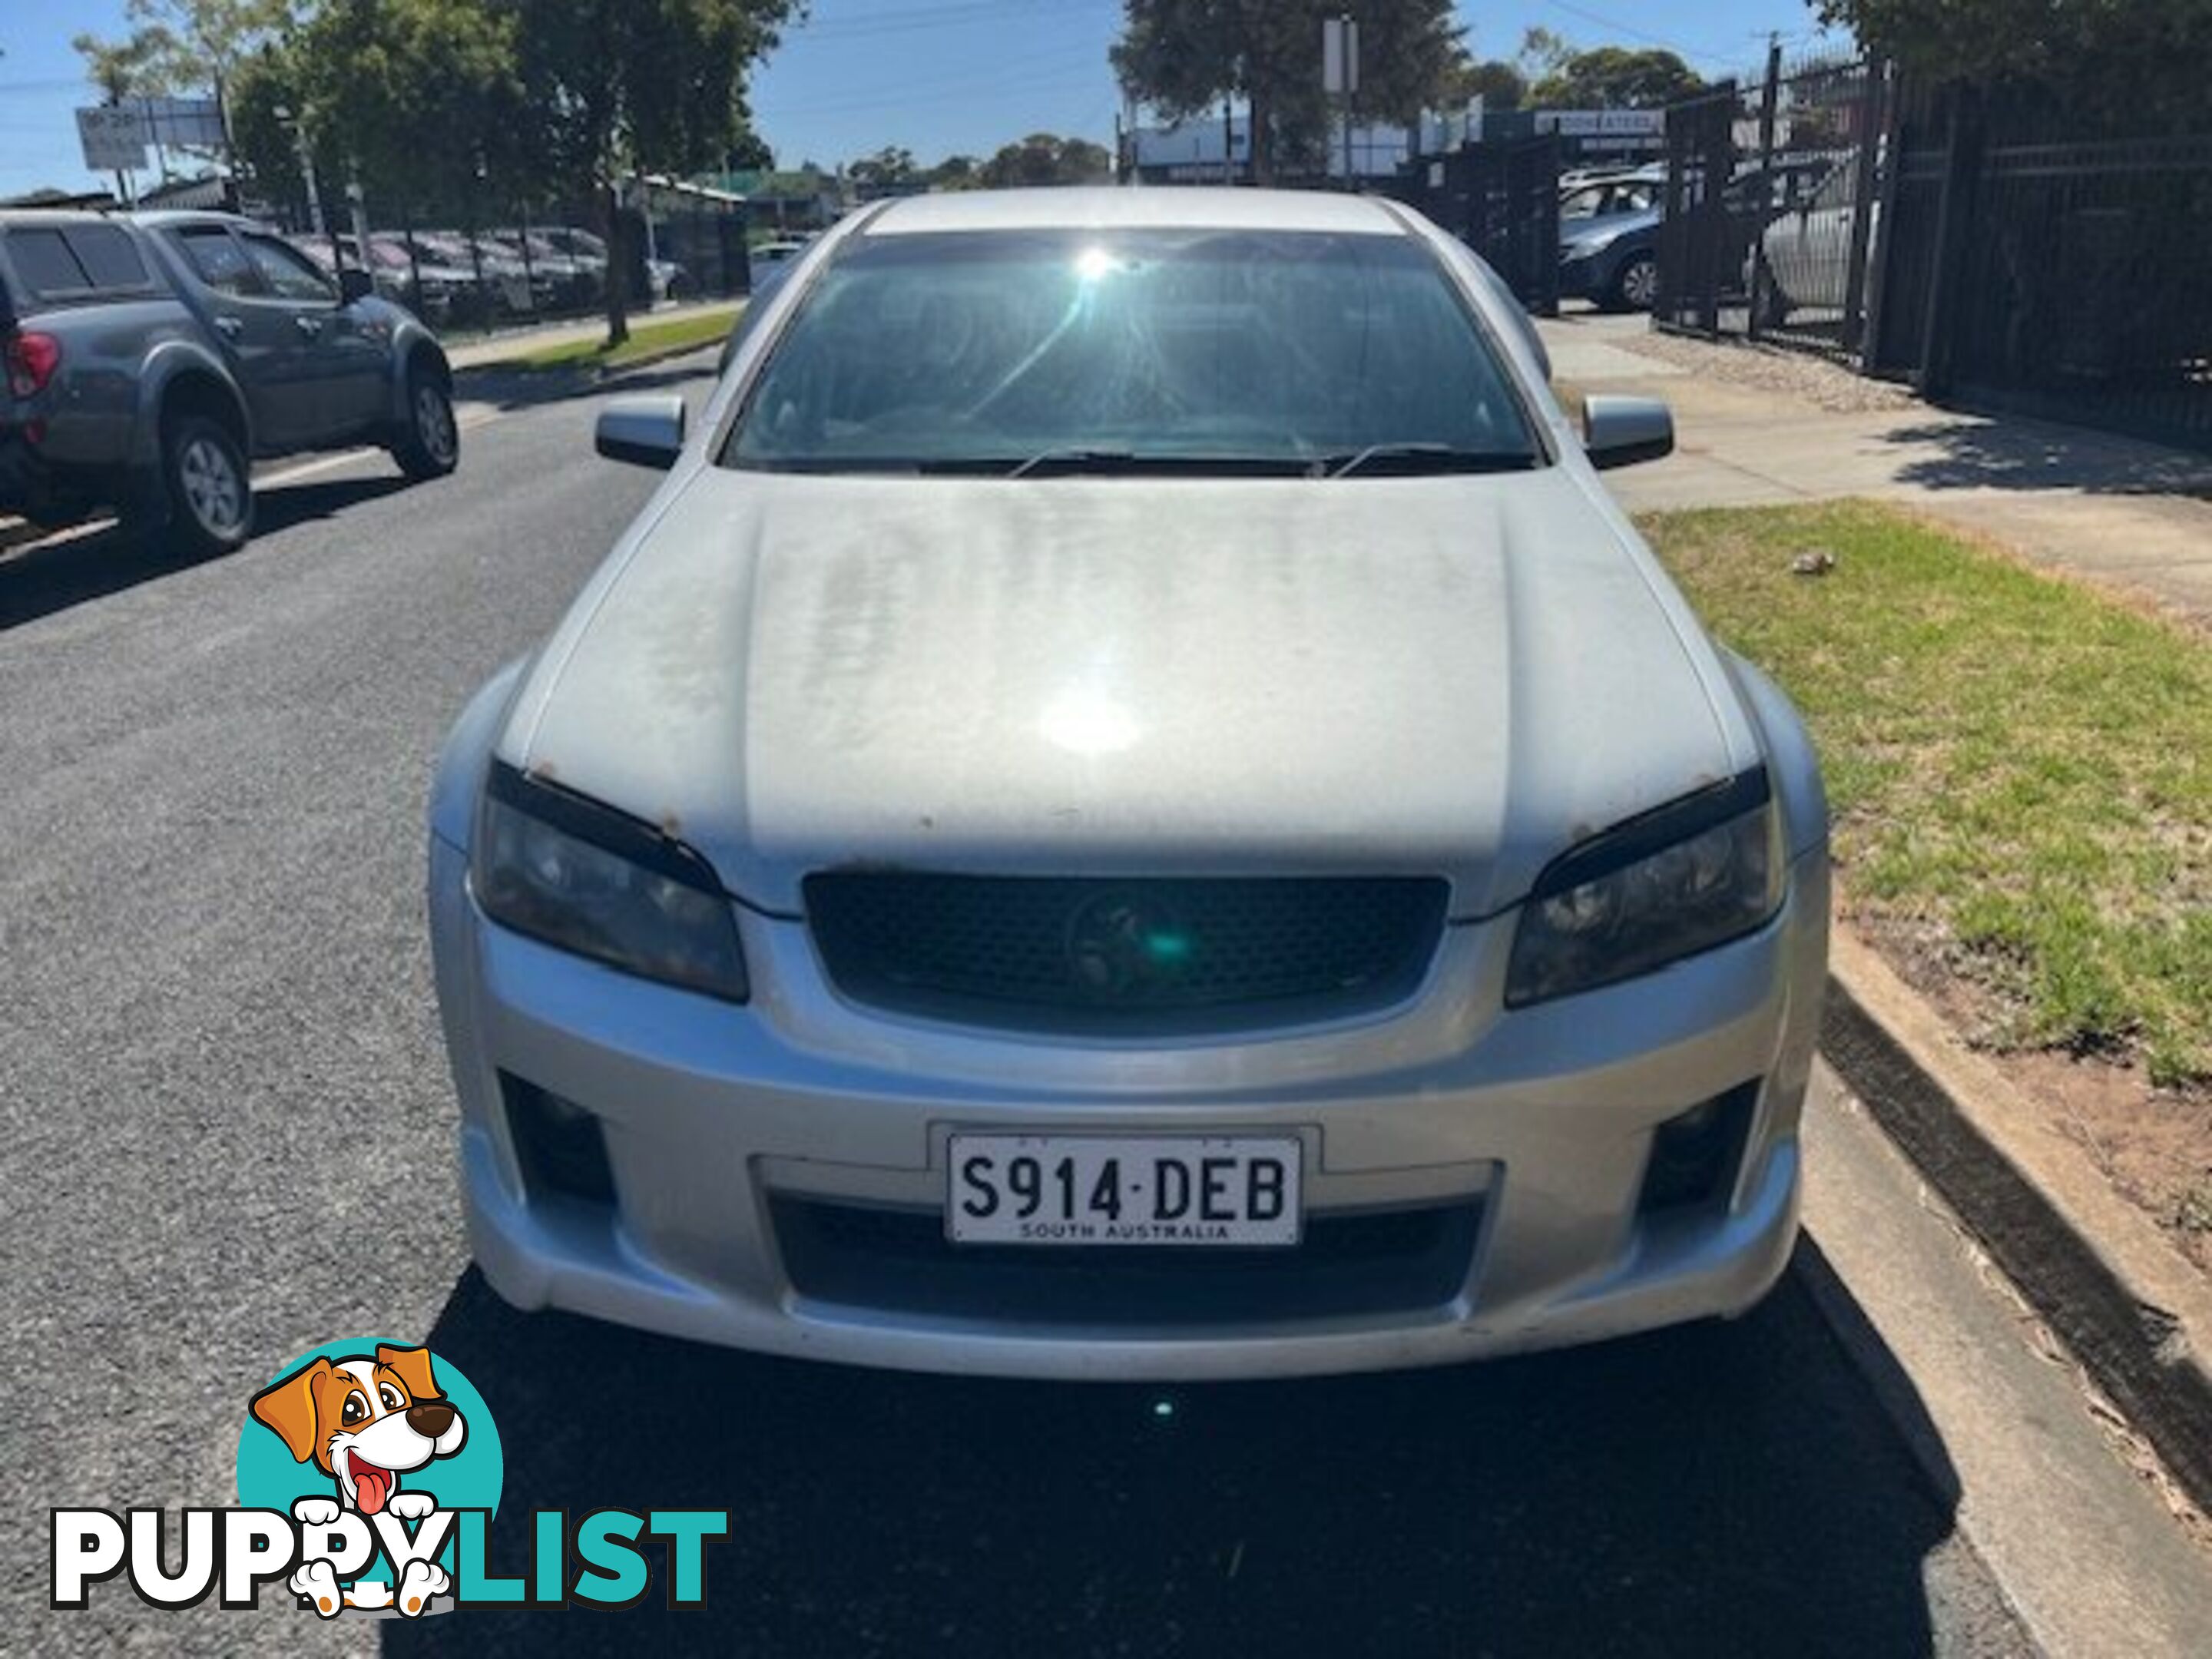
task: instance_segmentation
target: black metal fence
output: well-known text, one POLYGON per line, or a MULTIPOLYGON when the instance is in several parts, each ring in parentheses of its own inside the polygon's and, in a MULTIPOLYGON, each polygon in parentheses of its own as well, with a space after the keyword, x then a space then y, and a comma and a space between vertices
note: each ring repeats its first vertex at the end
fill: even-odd
POLYGON ((1532 313, 1556 315, 1559 301, 1560 142, 1555 135, 1517 143, 1468 145, 1442 156, 1419 159, 1407 164, 1390 191, 1461 239, 1492 266, 1532 313))
POLYGON ((1660 234, 1659 328, 1714 337, 1735 335, 1827 355, 1870 374, 1909 380, 1920 388, 2212 447, 2212 132, 2132 137, 2107 120, 2094 128, 2046 96, 1919 84, 1879 61, 1814 64, 1743 87, 1729 84, 1668 110, 1666 219, 1660 234))

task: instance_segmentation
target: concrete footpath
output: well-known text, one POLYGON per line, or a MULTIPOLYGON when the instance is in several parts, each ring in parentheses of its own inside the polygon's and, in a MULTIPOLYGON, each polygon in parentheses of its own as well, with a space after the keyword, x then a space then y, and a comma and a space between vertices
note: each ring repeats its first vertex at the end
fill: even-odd
POLYGON ((2003 543, 2033 562, 2132 590, 2201 623, 2212 623, 2212 458, 2026 417, 1966 415, 1923 405, 1818 361, 1675 340, 1652 341, 1646 319, 1582 313, 1540 322, 1558 380, 1579 393, 1610 392, 1663 398, 1674 410, 1679 450, 1668 460, 1613 474, 1609 484, 1628 510, 1769 505, 1857 495, 1899 501, 2003 543))
POLYGON ((1835 1334, 1883 1406, 2040 1653, 2055 1656, 2200 1656, 2212 1651, 2212 1555, 2185 1533, 2150 1466, 2075 1364, 1970 1240, 1970 1233, 1825 1063, 1817 1068, 1805 1111, 1804 1276, 1835 1334))

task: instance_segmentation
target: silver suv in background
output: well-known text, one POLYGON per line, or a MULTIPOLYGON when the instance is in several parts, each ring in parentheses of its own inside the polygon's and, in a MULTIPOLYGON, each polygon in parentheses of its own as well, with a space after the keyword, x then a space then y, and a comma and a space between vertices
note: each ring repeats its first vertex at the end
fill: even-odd
POLYGON ((374 295, 367 272, 349 270, 333 278, 283 239, 237 216, 188 211, 117 216, 41 211, 0 215, 0 511, 58 526, 112 507, 136 531, 169 536, 184 552, 205 556, 240 546, 252 531, 253 459, 372 443, 387 448, 408 477, 425 479, 453 471, 459 455, 448 362, 434 335, 408 311, 374 295))

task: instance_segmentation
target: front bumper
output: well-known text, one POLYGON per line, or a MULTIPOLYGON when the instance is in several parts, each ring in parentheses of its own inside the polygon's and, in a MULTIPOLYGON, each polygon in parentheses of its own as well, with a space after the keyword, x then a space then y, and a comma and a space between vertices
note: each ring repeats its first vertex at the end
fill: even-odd
POLYGON ((1613 265, 1607 251, 1601 249, 1584 254, 1562 257, 1559 269, 1559 291, 1562 298, 1597 299, 1604 294, 1611 283, 1613 265))
MULTIPOLYGON (((1453 927, 1420 994, 1383 1016, 1237 1040, 1141 1046, 1031 1038, 933 1024, 853 1007, 826 982, 803 925, 739 912, 756 1000, 741 1009, 622 975, 490 925, 469 896, 464 853, 433 840, 430 903, 439 992, 462 1111, 460 1163, 472 1246, 487 1279, 506 1299, 761 1351, 910 1369, 1059 1377, 1189 1379, 1364 1370, 1436 1363, 1593 1340, 1748 1308, 1783 1272, 1796 1233, 1798 1127, 1826 971, 1826 855, 1800 859, 1784 911, 1761 933, 1632 983, 1509 1014, 1498 1008, 1510 921, 1453 927), (1060 1316, 1013 1290, 996 1306, 923 1295, 932 1272, 821 1274, 795 1215, 940 1217, 952 1131, 1295 1133, 1304 1144, 1310 1234, 1358 1232, 1362 1218, 1421 1212, 1465 1219, 1424 1258, 1429 1291, 1384 1308, 1273 1292, 1205 1317, 1060 1316), (1741 1155, 1719 1200, 1691 1212, 1640 1213, 1638 1202, 1657 1126, 1731 1091, 1752 1103, 1741 1155), (602 1133, 611 1202, 548 1194, 523 1175, 509 1103, 532 1087, 582 1107, 602 1133)), ((1217 1264, 1187 1250, 1194 1284, 1217 1264)), ((866 1235, 843 1264, 868 1263, 866 1235)))

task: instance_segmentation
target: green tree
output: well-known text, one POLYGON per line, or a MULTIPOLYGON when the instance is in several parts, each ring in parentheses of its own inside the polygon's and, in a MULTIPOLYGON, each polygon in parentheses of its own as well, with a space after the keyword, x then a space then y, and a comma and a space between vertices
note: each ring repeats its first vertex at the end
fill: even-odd
MULTIPOLYGON (((1226 97, 1242 97, 1250 107, 1255 177, 1267 183, 1283 157, 1308 163, 1318 158, 1332 116, 1321 82, 1322 21, 1344 10, 1342 0, 1125 0, 1124 27, 1111 55, 1117 76, 1127 91, 1175 119, 1210 112, 1226 97)), ((1361 118, 1407 120, 1440 100, 1454 67, 1465 58, 1452 0, 1366 0, 1359 6, 1361 88, 1354 108, 1361 118)))
POLYGON ((86 59, 89 76, 112 97, 154 95, 176 90, 204 91, 222 102, 230 82, 246 58, 292 15, 287 0, 130 0, 125 13, 131 32, 118 40, 106 40, 87 33, 76 37, 71 45, 86 59))
POLYGON ((1824 22, 1850 28, 1863 44, 1931 78, 2027 83, 2057 95, 2069 117, 2101 129, 2141 132, 2168 124, 2201 131, 2206 64, 2212 64, 2212 0, 1814 0, 1824 22))
POLYGON ((1518 110, 1528 98, 1528 82, 1515 64, 1503 60, 1468 61, 1455 66, 1450 72, 1444 88, 1445 102, 1461 106, 1480 96, 1489 111, 1518 110))
POLYGON ((746 71, 777 40, 777 29, 798 8, 798 0, 472 0, 513 21, 526 108, 532 114, 526 137, 555 179, 603 197, 607 221, 611 278, 605 288, 609 345, 628 338, 628 234, 617 205, 620 179, 643 172, 684 173, 710 166, 751 129, 744 94, 746 71))
POLYGON ((305 196, 306 182, 300 168, 295 127, 303 102, 295 54, 280 44, 267 44, 238 66, 227 100, 234 161, 253 195, 269 203, 296 201, 305 196))
POLYGON ((319 169, 336 168, 361 182, 374 198, 406 203, 411 210, 471 205, 479 177, 509 185, 531 179, 528 116, 520 74, 516 17, 474 0, 325 0, 281 54, 249 66, 249 88, 261 62, 281 63, 293 96, 289 106, 314 142, 319 169))
POLYGON ((1636 50, 1609 46, 1573 54, 1534 85, 1528 98, 1536 106, 1569 109, 1656 108, 1686 98, 1703 89, 1705 81, 1674 52, 1656 49, 1636 50))
POLYGON ((1575 46, 1559 33, 1538 25, 1526 29, 1515 61, 1525 81, 1534 82, 1556 73, 1577 53, 1575 46))
POLYGON ((85 61, 88 77, 100 90, 106 103, 115 104, 131 98, 165 95, 172 90, 168 70, 174 58, 175 43, 164 28, 143 28, 119 40, 106 40, 87 32, 73 37, 71 46, 85 61))
POLYGON ((724 170, 732 172, 772 172, 775 163, 772 149, 758 134, 749 130, 738 137, 727 149, 722 164, 724 170))
POLYGON ((927 173, 927 177, 931 188, 938 190, 968 190, 980 187, 981 163, 975 157, 963 153, 946 157, 927 173))
POLYGON ((921 175, 911 152, 902 146, 887 145, 878 151, 849 162, 844 172, 858 190, 872 194, 890 193, 916 184, 921 175))
POLYGON ((1058 185, 1099 182, 1111 176, 1112 157, 1105 147, 1081 139, 1037 132, 1003 147, 980 167, 980 180, 988 188, 1058 185))

